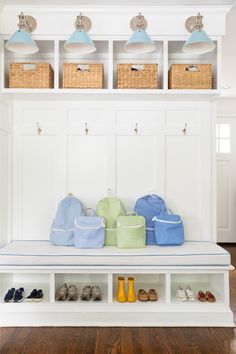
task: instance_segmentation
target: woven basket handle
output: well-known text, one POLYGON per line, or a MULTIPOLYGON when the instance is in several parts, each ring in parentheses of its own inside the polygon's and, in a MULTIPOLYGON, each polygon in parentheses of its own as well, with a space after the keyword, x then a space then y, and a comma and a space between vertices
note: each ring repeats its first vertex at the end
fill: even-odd
POLYGON ((25 63, 27 64, 23 64, 23 70, 26 71, 32 70, 36 70, 36 64, 34 63, 25 63))
POLYGON ((88 72, 90 71, 90 65, 86 64, 78 64, 77 67, 77 71, 88 72))
POLYGON ((200 72, 200 70, 198 66, 196 65, 188 65, 187 67, 186 65, 185 71, 192 72, 200 72))
POLYGON ((145 69, 144 65, 140 64, 133 64, 132 66, 131 64, 131 69, 129 70, 134 71, 144 71, 145 69))

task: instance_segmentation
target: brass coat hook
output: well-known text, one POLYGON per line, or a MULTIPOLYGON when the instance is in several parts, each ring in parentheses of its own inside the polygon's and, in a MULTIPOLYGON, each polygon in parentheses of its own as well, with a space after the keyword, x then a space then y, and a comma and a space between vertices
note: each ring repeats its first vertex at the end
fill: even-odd
POLYGON ((138 125, 136 121, 134 132, 135 132, 135 135, 139 134, 138 133, 138 125))
POLYGON ((182 130, 183 134, 186 135, 187 131, 187 123, 185 123, 185 125, 183 129, 182 130))
POLYGON ((88 135, 89 131, 87 124, 87 121, 85 124, 85 134, 88 135))
POLYGON ((37 134, 40 135, 41 135, 42 131, 42 130, 39 125, 39 122, 37 122, 37 134))

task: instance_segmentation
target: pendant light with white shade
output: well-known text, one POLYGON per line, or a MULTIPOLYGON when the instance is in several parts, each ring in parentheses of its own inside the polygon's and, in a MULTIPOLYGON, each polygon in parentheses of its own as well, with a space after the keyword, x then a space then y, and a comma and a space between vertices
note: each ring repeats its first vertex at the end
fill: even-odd
POLYGON ((147 22, 144 16, 140 13, 139 14, 139 15, 132 18, 131 22, 130 23, 131 28, 134 32, 133 34, 126 43, 124 47, 126 51, 135 54, 141 54, 153 52, 156 48, 155 44, 150 37, 146 32, 147 22))
POLYGON ((64 49, 69 52, 80 54, 88 54, 92 53, 96 51, 96 49, 95 45, 87 33, 90 29, 92 25, 91 21, 87 16, 83 16, 81 13, 77 18, 75 22, 75 24, 76 30, 66 42, 64 45, 64 49))
POLYGON ((203 29, 203 25, 202 21, 203 17, 199 12, 198 15, 189 17, 186 21, 185 24, 186 29, 191 33, 190 37, 188 38, 183 47, 183 51, 186 53, 195 54, 204 54, 210 52, 215 49, 215 44, 203 29))
POLYGON ((5 46, 7 50, 8 50, 15 53, 26 54, 33 54, 39 51, 39 49, 37 45, 31 36, 30 33, 34 31, 37 25, 37 23, 34 17, 27 15, 27 16, 22 13, 17 17, 19 17, 19 21, 18 25, 19 29, 13 34, 7 42, 5 46))

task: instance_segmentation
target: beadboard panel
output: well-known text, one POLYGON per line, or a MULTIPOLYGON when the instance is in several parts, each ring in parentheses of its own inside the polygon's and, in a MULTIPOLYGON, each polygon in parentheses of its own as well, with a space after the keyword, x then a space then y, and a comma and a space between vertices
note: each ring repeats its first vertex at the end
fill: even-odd
POLYGON ((11 186, 11 179, 10 175, 11 171, 11 123, 10 108, 5 104, 0 102, 0 244, 9 241, 10 234, 11 202, 10 204, 11 192, 10 194, 11 186))
POLYGON ((132 210, 137 198, 152 191, 164 197, 173 212, 181 214, 184 220, 187 240, 214 240, 216 236, 211 233, 212 218, 211 191, 211 170, 212 166, 211 155, 211 107, 209 103, 164 102, 160 103, 140 102, 93 102, 89 108, 87 102, 41 102, 29 102, 27 105, 20 101, 15 103, 14 122, 14 206, 13 239, 48 239, 51 223, 59 200, 69 192, 80 198, 85 207, 95 208, 99 199, 105 196, 108 188, 113 189, 114 193, 123 200, 126 210, 132 210), (43 106, 43 111, 38 110, 43 106), (183 130, 186 126, 186 134, 183 130))

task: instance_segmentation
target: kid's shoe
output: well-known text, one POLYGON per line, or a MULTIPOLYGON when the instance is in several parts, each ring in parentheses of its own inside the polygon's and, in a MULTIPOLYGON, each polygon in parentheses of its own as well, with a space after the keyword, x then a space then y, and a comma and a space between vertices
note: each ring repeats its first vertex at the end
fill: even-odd
POLYGON ((22 287, 17 290, 15 292, 14 296, 13 301, 17 303, 22 302, 23 302, 25 298, 25 295, 24 288, 22 287))
POLYGON ((74 285, 70 285, 68 289, 68 295, 67 300, 70 301, 77 301, 78 299, 78 291, 76 286, 74 285))
POLYGON ((193 302, 197 301, 196 300, 196 296, 193 290, 188 286, 185 290, 187 296, 187 300, 193 302))
POLYGON ((61 286, 57 289, 56 294, 56 301, 66 301, 68 294, 68 288, 67 284, 65 284, 61 286))
POLYGON ((13 302, 14 297, 15 293, 15 288, 11 288, 11 290, 10 288, 4 298, 4 302, 13 302))
POLYGON ((91 291, 91 299, 94 301, 100 301, 102 300, 102 296, 101 291, 99 287, 100 286, 92 286, 91 291))
POLYGON ((30 293, 31 294, 26 297, 26 301, 29 302, 33 301, 37 293, 37 289, 35 289, 30 293))
POLYGON ((179 287, 176 292, 176 298, 180 301, 187 301, 187 296, 185 290, 183 288, 179 287))
POLYGON ((31 295, 27 296, 26 301, 29 302, 33 301, 38 302, 42 300, 43 298, 43 293, 41 289, 39 290, 35 289, 29 294, 31 295))
POLYGON ((92 293, 91 295, 91 286, 88 285, 84 287, 82 291, 81 298, 82 301, 90 301, 92 293))

